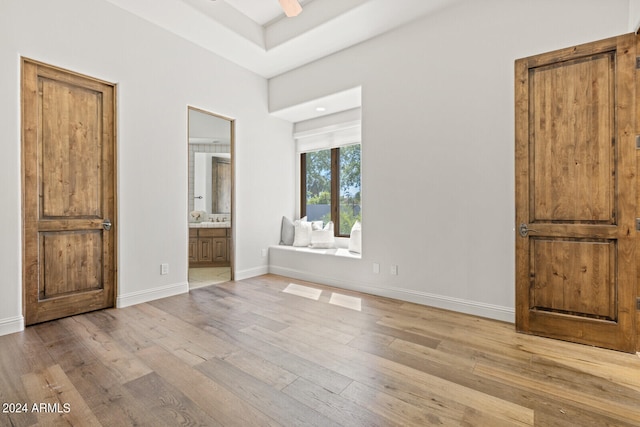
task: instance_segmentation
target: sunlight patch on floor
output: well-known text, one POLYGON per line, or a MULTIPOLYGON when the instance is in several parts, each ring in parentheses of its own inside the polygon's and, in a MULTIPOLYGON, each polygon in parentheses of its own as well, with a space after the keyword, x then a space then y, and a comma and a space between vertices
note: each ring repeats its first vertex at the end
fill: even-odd
POLYGON ((336 293, 332 293, 329 303, 335 305, 354 310, 361 311, 361 298, 349 296, 341 294, 336 293))
POLYGON ((310 299, 317 301, 320 297, 322 290, 306 286, 290 283, 282 292, 291 294, 310 299))
MULTIPOLYGON (((290 283, 282 292, 318 301, 322 293, 323 290, 307 286, 290 283)), ((361 311, 361 306, 362 302, 361 298, 335 293, 331 293, 329 301, 330 304, 358 311, 361 311)))

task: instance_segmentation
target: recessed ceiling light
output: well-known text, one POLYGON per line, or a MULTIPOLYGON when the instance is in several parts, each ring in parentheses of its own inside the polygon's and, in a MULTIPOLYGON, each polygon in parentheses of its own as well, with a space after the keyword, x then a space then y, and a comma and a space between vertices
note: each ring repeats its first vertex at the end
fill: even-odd
POLYGON ((318 112, 322 112, 326 111, 326 108, 321 106, 318 107, 317 106, 315 110, 318 112))

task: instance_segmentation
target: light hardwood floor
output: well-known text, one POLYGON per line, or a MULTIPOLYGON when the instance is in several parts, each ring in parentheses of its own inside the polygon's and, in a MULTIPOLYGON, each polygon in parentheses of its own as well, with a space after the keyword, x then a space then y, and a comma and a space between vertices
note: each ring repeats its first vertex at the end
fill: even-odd
POLYGON ((640 357, 616 352, 514 333, 513 325, 393 300, 364 295, 272 275, 200 288, 186 294, 132 307, 100 311, 33 326, 20 333, 0 337, 0 400, 10 413, 0 413, 0 426, 60 425, 151 426, 199 425, 264 426, 422 426, 426 425, 507 426, 640 426, 640 357), (27 404, 26 412, 16 413, 16 404, 27 404))

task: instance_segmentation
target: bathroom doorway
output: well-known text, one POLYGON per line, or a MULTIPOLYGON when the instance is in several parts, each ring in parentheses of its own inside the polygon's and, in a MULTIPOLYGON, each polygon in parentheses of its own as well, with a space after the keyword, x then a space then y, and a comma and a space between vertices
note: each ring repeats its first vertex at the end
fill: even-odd
POLYGON ((193 107, 188 107, 188 156, 189 160, 188 229, 189 234, 188 259, 189 263, 188 280, 190 289, 213 285, 233 280, 234 274, 234 211, 234 161, 233 157, 234 141, 234 120, 223 116, 193 107))

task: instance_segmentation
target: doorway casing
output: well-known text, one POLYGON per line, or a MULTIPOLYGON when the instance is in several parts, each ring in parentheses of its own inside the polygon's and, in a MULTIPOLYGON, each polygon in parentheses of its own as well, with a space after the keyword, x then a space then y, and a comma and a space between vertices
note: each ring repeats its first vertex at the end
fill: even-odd
MULTIPOLYGON (((187 105, 187 160, 190 156, 189 151, 189 144, 192 137, 190 134, 190 116, 189 112, 193 111, 227 121, 229 122, 229 135, 230 169, 231 180, 230 185, 230 233, 229 244, 227 250, 229 258, 230 272, 230 280, 233 281, 235 276, 235 234, 236 226, 235 191, 235 119, 221 114, 211 112, 204 109, 187 105)), ((189 251, 187 251, 187 265, 189 265, 189 251)), ((189 188, 187 188, 187 194, 190 194, 189 188)), ((190 167, 188 164, 188 171, 190 167)), ((188 186, 191 184, 188 182, 188 186)))

